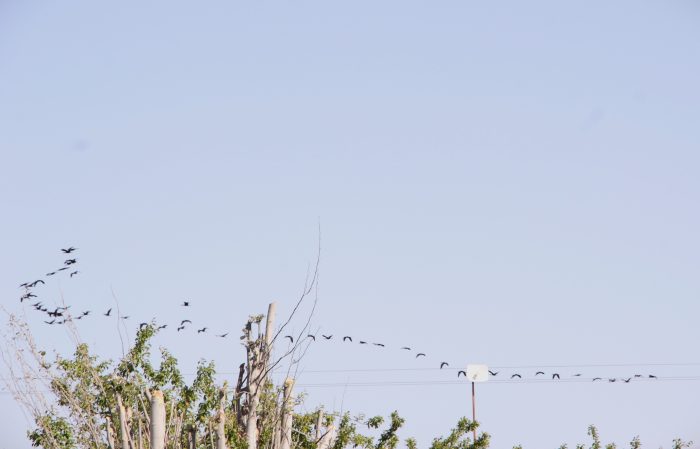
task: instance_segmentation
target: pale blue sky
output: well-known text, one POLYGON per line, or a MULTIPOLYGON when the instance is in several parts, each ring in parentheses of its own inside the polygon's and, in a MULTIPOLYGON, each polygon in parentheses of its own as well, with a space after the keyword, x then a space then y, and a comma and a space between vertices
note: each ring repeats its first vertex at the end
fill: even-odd
MULTIPOLYGON (((269 300, 279 300, 281 313, 289 311, 314 256, 318 220, 323 232, 322 271, 315 325, 325 331, 420 348, 431 358, 417 362, 399 351, 317 344, 304 360, 306 370, 434 368, 436 360, 498 366, 699 362, 700 172, 700 6, 694 1, 312 2, 85 2, 35 3, 7 0, 0 3, 0 181, 3 303, 17 308, 17 284, 61 264, 60 246, 79 246, 80 277, 53 281, 41 293, 47 302, 63 294, 79 308, 108 309, 113 287, 126 314, 173 323, 181 318, 180 301, 191 298, 193 321, 237 334, 248 314, 264 312, 269 300)), ((583 383, 493 384, 479 388, 479 416, 498 449, 518 443, 538 449, 586 440, 586 425, 597 423, 605 439, 624 444, 638 433, 649 448, 669 443, 675 436, 698 440, 700 382, 664 381, 624 385, 583 383)), ((307 404, 381 415, 396 409, 408 419, 402 437, 416 436, 423 448, 469 411, 466 385, 308 388, 307 404)), ((234 371, 242 353, 236 340, 206 340, 164 332, 157 343, 171 347, 191 372, 200 357, 215 358, 223 371, 234 371)), ((454 379, 454 371, 303 373, 299 384, 454 379)), ((119 354, 114 322, 96 319, 81 324, 84 338, 103 354, 119 354)), ((580 368, 588 376, 615 377, 639 370, 666 376, 700 376, 700 366, 580 368)), ((7 447, 24 447, 25 422, 7 395, 0 395, 0 404, 15 425, 4 429, 7 447)), ((69 347, 61 331, 41 326, 39 336, 62 351, 69 347)))

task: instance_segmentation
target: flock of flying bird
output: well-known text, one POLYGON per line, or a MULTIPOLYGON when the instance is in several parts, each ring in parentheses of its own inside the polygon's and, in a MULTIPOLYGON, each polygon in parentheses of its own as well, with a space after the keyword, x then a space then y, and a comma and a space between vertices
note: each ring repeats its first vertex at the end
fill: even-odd
MULTIPOLYGON (((49 325, 62 324, 74 320, 81 320, 92 313, 89 309, 76 316, 72 316, 68 311, 71 306, 56 307, 52 310, 44 305, 40 300, 31 305, 35 310, 46 313, 51 320, 43 322, 49 325)), ((46 276, 53 276, 59 273, 73 268, 77 261, 71 254, 78 250, 72 246, 61 250, 69 258, 64 261, 64 266, 46 274, 46 276)), ((34 281, 22 283, 19 287, 24 289, 24 293, 20 298, 20 303, 37 297, 33 289, 46 282, 40 278, 34 281)), ((611 378, 593 377, 592 382, 601 381, 630 383, 633 379, 647 378, 652 379, 658 379, 655 375, 636 374, 626 378, 611 378)), ((385 344, 381 343, 358 340, 358 344, 384 348, 385 344)), ((177 327, 177 332, 185 330, 187 324, 191 325, 192 321, 184 318, 177 327)), ((354 343, 352 336, 342 336, 342 343, 354 343)), ((536 378, 549 376, 543 371, 538 371, 533 375, 536 378)), ((511 373, 510 379, 524 379, 520 373, 511 373)), ((326 341, 332 340, 334 335, 320 334, 321 338, 326 341)), ((559 373, 551 373, 551 380, 558 380, 562 378, 559 373)), ((442 361, 439 366, 440 370, 451 366, 448 362, 442 361)), ((206 333, 210 328, 203 327, 196 330, 198 334, 206 333)), ((401 346, 400 351, 413 352, 412 348, 407 346, 401 346)), ((501 371, 489 371, 489 377, 497 377, 501 371)), ((215 334, 217 338, 226 338, 230 332, 215 334)), ((458 370, 457 377, 467 377, 466 371, 458 370)), ((286 334, 284 338, 289 340, 290 344, 294 344, 294 337, 286 334)), ((309 333, 306 338, 316 342, 317 336, 309 333)), ((424 352, 415 353, 415 359, 427 356, 424 352)), ((102 314, 107 317, 112 316, 112 307, 102 314)), ((168 324, 156 325, 157 331, 167 328, 168 324)), ((74 277, 80 271, 74 270, 69 273, 70 278, 74 277)), ((185 301, 180 305, 184 307, 191 307, 190 301, 185 301)), ((582 377, 582 373, 577 373, 570 376, 574 378, 582 377)), ((143 322, 139 326, 140 330, 150 323, 143 322)), ((122 320, 127 320, 131 316, 120 316, 122 320)))

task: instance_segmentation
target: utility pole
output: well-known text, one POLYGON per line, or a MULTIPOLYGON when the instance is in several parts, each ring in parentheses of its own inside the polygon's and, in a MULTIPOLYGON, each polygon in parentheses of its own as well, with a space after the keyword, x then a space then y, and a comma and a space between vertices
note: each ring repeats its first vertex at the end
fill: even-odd
MULTIPOLYGON (((476 424, 476 416, 475 395, 475 382, 471 382, 471 388, 472 410, 472 418, 473 416, 472 422, 476 424)), ((474 443, 476 443, 477 435, 477 430, 475 426, 474 425, 473 433, 473 437, 474 443)))

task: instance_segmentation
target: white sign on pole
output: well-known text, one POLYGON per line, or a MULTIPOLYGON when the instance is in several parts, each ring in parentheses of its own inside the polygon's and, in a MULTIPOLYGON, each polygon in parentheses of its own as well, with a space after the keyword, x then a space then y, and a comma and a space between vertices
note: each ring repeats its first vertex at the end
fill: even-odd
POLYGON ((489 378, 488 365, 471 364, 467 366, 466 374, 469 381, 474 382, 487 382, 489 378))

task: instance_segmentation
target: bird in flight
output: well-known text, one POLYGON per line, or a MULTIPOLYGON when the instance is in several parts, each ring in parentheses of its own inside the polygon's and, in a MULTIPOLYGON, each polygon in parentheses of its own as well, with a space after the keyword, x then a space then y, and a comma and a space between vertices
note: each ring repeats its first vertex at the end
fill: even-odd
POLYGON ((290 341, 290 343, 294 343, 294 340, 292 336, 288 335, 287 335, 283 338, 288 338, 290 341))
POLYGON ((460 370, 459 372, 458 370, 458 374, 457 376, 459 379, 460 375, 464 375, 466 378, 466 372, 462 370, 460 370))
POLYGON ((66 249, 61 249, 62 252, 66 254, 69 254, 78 249, 76 248, 75 248, 71 246, 72 247, 70 247, 66 249))
POLYGON ((344 336, 343 339, 344 343, 347 339, 348 340, 351 342, 353 341, 351 337, 349 336, 344 336))
POLYGON ((536 376, 539 375, 544 375, 545 373, 541 371, 537 371, 535 374, 536 376))
POLYGON ((129 316, 122 316, 122 319, 125 320, 129 319, 131 317, 129 316))
POLYGON ((54 272, 50 272, 45 275, 47 276, 52 276, 56 274, 55 270, 54 272))
POLYGON ((449 363, 445 362, 441 362, 440 367, 440 369, 442 369, 447 366, 449 366, 449 363))
POLYGON ((310 334, 306 336, 308 337, 306 338, 311 338, 315 343, 316 339, 315 335, 310 334))
POLYGON ((188 301, 184 301, 182 304, 183 307, 188 307, 190 306, 190 302, 188 301))
POLYGON ((89 310, 82 312, 82 316, 87 316, 92 312, 89 310))
POLYGON ((615 382, 616 382, 617 379, 615 378, 609 378, 608 381, 612 383, 615 382))
POLYGON ((70 268, 68 267, 63 267, 56 270, 57 271, 62 271, 67 270, 70 268))
POLYGON ((182 326, 177 327, 177 330, 178 332, 186 328, 184 327, 186 326, 180 325, 182 326))
POLYGON ((427 355, 424 353, 418 353, 416 356, 416 358, 421 357, 421 356, 425 357, 427 355))
POLYGON ((198 328, 197 333, 201 333, 206 332, 207 328, 208 327, 203 327, 205 328, 199 329, 198 328))
POLYGON ((145 322, 141 322, 139 325, 139 329, 142 329, 148 325, 149 324, 145 322))
POLYGON ((191 320, 187 319, 183 320, 182 320, 180 325, 184 327, 185 322, 186 323, 190 323, 190 324, 192 323, 191 320))
POLYGON ((516 373, 517 374, 513 374, 511 377, 511 379, 518 377, 516 378, 522 378, 522 376, 521 375, 516 373))
POLYGON ((55 323, 56 319, 54 319, 50 321, 44 321, 45 323, 50 325, 55 323))
POLYGON ((46 283, 43 280, 39 279, 27 285, 28 284, 25 284, 21 285, 30 288, 36 287, 39 283, 44 284, 46 283))
POLYGON ((649 376, 648 374, 648 378, 653 379, 657 379, 657 376, 655 375, 650 374, 649 376))
POLYGON ((405 347, 401 347, 402 350, 406 350, 410 351, 412 349, 409 347, 403 346, 405 347))
POLYGON ((74 275, 76 275, 80 272, 76 270, 76 271, 71 272, 70 275, 71 279, 74 275))
POLYGON ((497 376, 499 372, 495 372, 488 370, 490 371, 488 371, 491 376, 497 376))
POLYGON ((630 382, 632 378, 626 378, 628 379, 623 379, 622 378, 623 382, 628 383, 630 382))
POLYGON ((332 339, 333 335, 323 335, 322 333, 322 337, 327 340, 328 340, 332 339))
POLYGON ((365 341, 359 341, 359 344, 364 345, 368 343, 365 341))
POLYGON ((163 324, 165 325, 158 326, 157 329, 158 330, 164 329, 167 328, 167 324, 163 324))
POLYGON ((227 333, 223 333, 225 334, 216 335, 216 337, 224 338, 229 334, 227 333))
POLYGON ((572 376, 574 377, 581 377, 581 374, 579 373, 577 373, 572 376))
POLYGON ((635 378, 639 378, 644 377, 640 374, 635 374, 634 376, 635 378))
POLYGON ((552 379, 560 379, 560 375, 557 373, 553 373, 552 375, 552 379))
POLYGON ((596 377, 591 380, 594 381, 602 380, 602 378, 598 377, 596 377))
POLYGON ((111 307, 104 315, 105 316, 110 316, 112 309, 111 307))
POLYGON ((77 259, 68 259, 64 261, 64 264, 67 266, 77 263, 77 259))
POLYGON ((380 347, 385 347, 385 345, 381 343, 373 343, 373 345, 380 347))

